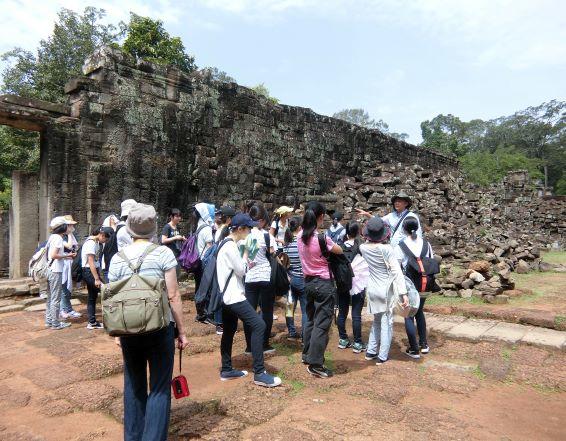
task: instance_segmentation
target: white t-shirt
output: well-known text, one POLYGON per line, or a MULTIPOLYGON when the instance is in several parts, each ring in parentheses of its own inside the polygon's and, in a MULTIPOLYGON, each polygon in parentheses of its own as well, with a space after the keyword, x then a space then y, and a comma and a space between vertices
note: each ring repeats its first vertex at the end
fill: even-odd
POLYGON ((226 281, 232 271, 234 271, 229 281, 223 296, 224 304, 228 305, 246 301, 243 278, 245 274, 246 265, 240 254, 237 244, 233 241, 229 241, 220 248, 217 258, 217 277, 220 291, 223 291, 226 285, 226 281))
POLYGON ((132 238, 127 231, 126 226, 125 228, 125 222, 120 222, 119 226, 120 225, 124 225, 124 226, 119 229, 116 236, 117 240, 117 243, 118 251, 120 251, 125 247, 132 244, 133 243, 133 239, 132 238))
POLYGON ((251 232, 246 241, 250 239, 255 240, 257 244, 258 250, 253 259, 254 265, 250 268, 246 274, 245 281, 247 283, 266 281, 271 281, 271 266, 266 255, 266 249, 265 234, 268 234, 270 243, 268 247, 276 249, 276 245, 275 238, 270 234, 264 231, 254 227, 251 232))
POLYGON ((100 268, 100 244, 96 241, 90 238, 84 242, 84 243, 81 249, 81 260, 83 268, 89 268, 88 261, 88 256, 93 254, 94 258, 94 262, 95 268, 100 268))
MULTIPOLYGON (((55 234, 51 234, 46 245, 48 249, 48 262, 51 262, 51 254, 60 255, 65 254, 64 249, 63 238, 59 235, 55 234)), ((49 268, 51 272, 58 273, 63 273, 64 261, 63 259, 54 259, 49 268)))
POLYGON ((208 225, 200 218, 197 225, 197 229, 204 225, 206 225, 198 232, 197 243, 197 249, 200 257, 203 255, 207 243, 212 243, 214 239, 212 232, 212 227, 208 225))
MULTIPOLYGON (((420 256, 423 246, 424 241, 422 237, 417 237, 414 241, 409 235, 403 240, 409 249, 416 257, 420 256)), ((396 258, 401 264, 402 268, 406 267, 408 263, 408 256, 406 256, 400 246, 401 245, 396 245, 394 249, 394 254, 396 258)), ((434 257, 432 248, 429 242, 427 252, 425 256, 428 257, 434 257)))
MULTIPOLYGON (((287 220, 284 225, 281 221, 273 221, 270 227, 277 231, 275 238, 280 241, 284 243, 285 233, 288 227, 288 225, 287 220), (279 225, 278 230, 277 227, 277 222, 279 225)), ((282 249, 284 245, 281 243, 277 242, 277 247, 278 249, 282 249)))

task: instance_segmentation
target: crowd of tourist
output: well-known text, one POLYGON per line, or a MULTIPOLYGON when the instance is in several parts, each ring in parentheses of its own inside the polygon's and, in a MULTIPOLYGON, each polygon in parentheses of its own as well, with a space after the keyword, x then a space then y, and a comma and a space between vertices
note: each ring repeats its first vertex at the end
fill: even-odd
MULTIPOLYGON (((104 325, 97 317, 97 301, 103 284, 126 279, 135 273, 163 280, 170 308, 170 324, 156 332, 116 337, 124 358, 124 422, 126 439, 167 439, 175 340, 180 350, 187 346, 178 282, 184 250, 191 240, 200 263, 191 270, 196 293, 202 284, 209 283, 205 273, 207 265, 215 265, 214 272, 222 304, 215 312, 197 303, 195 319, 205 325, 212 324, 220 336, 221 367, 219 377, 223 381, 249 376, 247 371, 235 369, 232 364, 233 342, 239 319, 243 322, 247 355, 252 356, 253 382, 259 386, 275 387, 281 384, 280 378, 265 370, 264 356, 276 352, 271 342, 276 297, 272 280, 274 258, 287 269, 289 291, 284 297, 287 338, 302 344, 302 361, 313 376, 327 378, 333 376, 324 359, 332 323, 336 319, 339 335, 338 348, 351 350, 380 365, 388 361, 393 332, 394 306, 408 306, 407 268, 419 256, 433 257, 432 247, 423 239, 419 217, 410 210, 412 200, 407 194, 401 193, 392 198, 393 211, 382 218, 358 209, 357 220, 343 221, 343 215, 314 201, 298 208, 282 206, 274 210, 272 219, 262 202, 251 202, 238 211, 232 207, 198 203, 188 211, 187 234, 181 232, 182 212, 172 207, 159 235, 155 208, 129 199, 122 202, 120 214, 108 216, 81 244, 75 236, 75 222, 71 215, 54 217, 50 224, 51 234, 44 245, 48 261, 45 324, 50 330, 62 330, 82 314, 73 310, 70 300, 74 280, 85 284, 88 292, 86 328, 93 331, 104 329, 104 325), (332 258, 345 260, 351 270, 351 283, 345 289, 333 273, 332 258), (367 342, 362 337, 362 310, 364 306, 373 317, 367 342), (352 339, 345 324, 351 309, 352 339), (325 215, 332 220, 331 226, 324 230, 325 215), (299 327, 295 320, 296 308, 301 310, 299 327), (146 368, 149 363, 150 377, 148 395, 146 368)), ((429 352, 423 308, 424 293, 415 317, 404 318, 409 344, 405 353, 414 359, 429 352)))

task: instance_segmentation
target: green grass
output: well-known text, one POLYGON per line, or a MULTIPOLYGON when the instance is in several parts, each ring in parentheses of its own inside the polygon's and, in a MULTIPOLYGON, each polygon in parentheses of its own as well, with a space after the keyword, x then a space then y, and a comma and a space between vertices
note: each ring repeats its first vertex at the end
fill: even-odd
POLYGON ((469 298, 451 297, 446 297, 438 295, 430 295, 426 301, 426 305, 446 305, 450 306, 455 305, 469 304, 480 305, 484 304, 483 300, 479 298, 473 296, 469 298))
POLYGON ((282 343, 276 343, 272 345, 276 350, 278 355, 287 357, 288 362, 292 365, 296 364, 297 360, 296 361, 295 353, 297 349, 286 345, 282 343))
POLYGON ((325 366, 329 369, 333 371, 335 370, 335 364, 334 362, 332 353, 328 351, 326 351, 324 355, 325 361, 325 366))
POLYGON ((557 328, 559 328, 566 327, 566 316, 558 315, 556 315, 554 321, 557 328))
POLYGON ((541 257, 544 262, 546 262, 556 264, 566 264, 566 251, 547 251, 541 253, 541 257))
POLYGON ((509 362, 514 351, 516 351, 517 347, 516 345, 512 345, 514 346, 503 348, 501 351, 501 357, 505 360, 509 362))
POLYGON ((476 376, 478 379, 483 380, 486 378, 486 375, 481 369, 478 364, 478 366, 472 371, 472 374, 476 376))

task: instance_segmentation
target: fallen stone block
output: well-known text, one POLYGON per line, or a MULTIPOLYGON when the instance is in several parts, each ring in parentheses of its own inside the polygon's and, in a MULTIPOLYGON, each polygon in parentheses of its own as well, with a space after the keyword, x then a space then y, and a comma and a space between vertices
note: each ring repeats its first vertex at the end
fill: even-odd
POLYGON ((456 339, 470 341, 478 341, 480 336, 488 330, 492 328, 498 322, 482 320, 469 319, 449 329, 445 332, 447 336, 456 339))
POLYGON ((566 332, 549 329, 533 327, 529 327, 527 333, 522 338, 520 342, 540 347, 554 349, 564 350, 566 343, 566 332))
POLYGON ((23 305, 16 304, 12 304, 14 305, 9 305, 1 307, 0 308, 0 314, 6 313, 19 311, 25 308, 24 307, 23 305))
POLYGON ((15 286, 15 290, 14 295, 19 296, 23 295, 27 295, 30 293, 30 289, 29 285, 25 284, 26 285, 19 285, 15 286))
POLYGON ((480 336, 480 340, 491 341, 503 341, 507 343, 514 344, 521 340, 530 327, 511 323, 499 322, 496 325, 489 329, 480 336))

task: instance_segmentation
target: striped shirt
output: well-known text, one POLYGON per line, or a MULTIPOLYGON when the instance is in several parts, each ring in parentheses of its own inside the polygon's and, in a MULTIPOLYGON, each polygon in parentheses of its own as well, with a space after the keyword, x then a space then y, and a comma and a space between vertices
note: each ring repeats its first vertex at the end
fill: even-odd
POLYGON ((295 236, 291 242, 284 246, 283 251, 289 258, 290 265, 289 268, 289 274, 293 277, 303 278, 304 277, 300 258, 298 250, 297 239, 295 236))
MULTIPOLYGON (((177 266, 177 262, 173 253, 167 246, 159 246, 146 257, 143 262, 139 272, 140 275, 164 279, 164 273, 168 270, 177 266)), ((110 282, 124 279, 132 275, 132 271, 124 260, 117 253, 112 258, 110 264, 108 277, 110 282)), ((128 246, 122 249, 130 261, 134 266, 143 252, 152 243, 144 242, 136 242, 128 246)))

